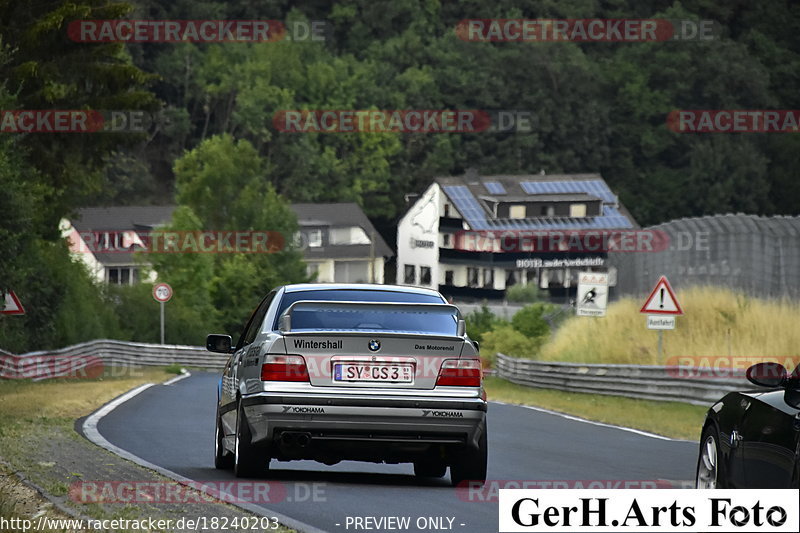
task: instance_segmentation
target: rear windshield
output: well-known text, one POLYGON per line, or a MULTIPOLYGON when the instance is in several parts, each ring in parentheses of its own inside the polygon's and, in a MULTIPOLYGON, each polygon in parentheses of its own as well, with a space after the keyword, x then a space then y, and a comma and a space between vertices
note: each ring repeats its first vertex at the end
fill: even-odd
MULTIPOLYGON (((457 320, 453 313, 442 311, 437 312, 409 310, 399 307, 392 309, 354 309, 296 308, 292 314, 292 331, 305 330, 309 331, 330 330, 397 332, 450 335, 457 335, 457 320)), ((386 291, 345 290, 335 290, 299 291, 285 294, 282 300, 278 317, 294 302, 304 300, 381 302, 434 303, 444 303, 442 298, 432 295, 386 291)))

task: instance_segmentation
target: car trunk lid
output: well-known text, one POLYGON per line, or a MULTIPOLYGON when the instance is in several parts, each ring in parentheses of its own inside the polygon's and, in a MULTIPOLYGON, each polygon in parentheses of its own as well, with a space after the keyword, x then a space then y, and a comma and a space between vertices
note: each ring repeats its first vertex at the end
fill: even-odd
POLYGON ((311 385, 323 387, 413 389, 434 389, 443 360, 460 358, 464 345, 463 328, 457 308, 444 304, 422 304, 357 302, 301 301, 292 305, 281 318, 281 329, 285 337, 286 354, 302 355, 306 362, 311 385))

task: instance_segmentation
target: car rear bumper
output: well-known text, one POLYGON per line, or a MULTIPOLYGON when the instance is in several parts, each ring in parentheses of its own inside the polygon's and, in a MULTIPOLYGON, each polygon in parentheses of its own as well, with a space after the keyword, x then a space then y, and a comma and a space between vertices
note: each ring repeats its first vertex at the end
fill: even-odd
POLYGON ((381 443, 401 445, 425 445, 476 446, 485 426, 487 403, 479 398, 457 399, 444 399, 425 397, 392 398, 387 396, 342 398, 331 395, 294 395, 262 393, 243 398, 244 412, 251 429, 253 442, 272 443, 280 441, 282 433, 304 433, 316 443, 381 443))

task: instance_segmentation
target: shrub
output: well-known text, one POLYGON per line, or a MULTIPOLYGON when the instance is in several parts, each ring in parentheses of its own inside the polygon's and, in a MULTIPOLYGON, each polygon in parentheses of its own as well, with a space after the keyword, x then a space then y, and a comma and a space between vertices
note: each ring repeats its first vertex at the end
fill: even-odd
POLYGON ((164 368, 165 372, 171 374, 175 374, 179 375, 183 373, 183 368, 181 364, 176 363, 172 363, 164 368))
POLYGON ((479 342, 483 342, 485 333, 499 326, 508 324, 508 322, 495 316, 486 305, 482 305, 480 309, 473 311, 465 316, 467 333, 470 338, 479 342))
POLYGON ((509 287, 506 291, 506 299, 508 302, 519 303, 531 303, 539 301, 543 299, 542 291, 535 285, 516 285, 509 287))
POLYGON ((544 340, 544 337, 533 338, 529 337, 518 331, 512 325, 502 325, 484 334, 484 341, 481 347, 481 353, 483 357, 494 363, 497 352, 502 353, 509 356, 533 359, 538 357, 539 350, 544 340))
POLYGON ((514 329, 519 332, 530 338, 538 338, 547 336, 550 332, 548 323, 544 320, 543 316, 548 307, 546 303, 536 303, 527 306, 516 313, 512 318, 511 323, 514 329))

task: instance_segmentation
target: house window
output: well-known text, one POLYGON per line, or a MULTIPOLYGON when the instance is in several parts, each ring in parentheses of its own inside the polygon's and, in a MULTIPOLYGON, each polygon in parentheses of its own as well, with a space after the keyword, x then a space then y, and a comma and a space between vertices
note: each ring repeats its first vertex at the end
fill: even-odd
POLYGON ((454 271, 452 270, 446 270, 445 273, 445 285, 453 286, 454 284, 454 271))
POLYGON ((452 238, 451 234, 444 234, 443 237, 443 246, 447 248, 453 247, 452 246, 452 238))
POLYGON ((506 287, 510 287, 516 284, 517 282, 516 276, 514 270, 506 270, 506 276, 505 285, 506 287))
POLYGON ((370 281, 369 276, 369 261, 334 261, 334 282, 341 283, 365 283, 370 281))
POLYGON ((414 265, 410 265, 406 264, 404 267, 404 284, 411 285, 416 284, 416 270, 414 265))
POLYGON ((516 204, 509 207, 509 218, 516 219, 522 219, 526 218, 526 206, 523 204, 516 204))
POLYGON ((106 277, 108 283, 116 285, 131 285, 138 282, 138 272, 136 268, 126 267, 115 267, 111 268, 107 268, 106 277))
POLYGON ((320 264, 318 263, 307 263, 306 268, 306 274, 314 280, 318 281, 319 270, 320 264))
POLYGON ((541 209, 541 215, 544 216, 554 216, 555 214, 555 210, 554 206, 542 206, 541 209))
POLYGON ((480 269, 471 267, 467 267, 467 276, 468 286, 473 287, 479 287, 479 281, 480 269))
POLYGON ((308 235, 308 247, 322 247, 322 231, 318 229, 316 230, 310 230, 307 235, 308 235))
POLYGON ((444 217, 450 217, 450 204, 446 203, 444 205, 444 217))
POLYGON ((494 280, 494 273, 493 269, 483 269, 483 288, 493 288, 494 280))
POLYGON ((570 217, 586 217, 586 204, 582 203, 578 204, 570 204, 570 217))
POLYGON ((426 266, 420 266, 420 285, 431 285, 431 268, 426 266))

